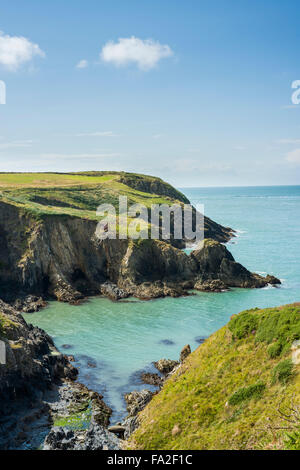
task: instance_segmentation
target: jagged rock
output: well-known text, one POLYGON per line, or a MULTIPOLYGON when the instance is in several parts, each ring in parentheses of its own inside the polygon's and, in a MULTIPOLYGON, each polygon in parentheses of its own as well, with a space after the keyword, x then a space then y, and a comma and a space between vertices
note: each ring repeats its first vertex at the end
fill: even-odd
POLYGON ((48 304, 41 298, 43 297, 32 296, 34 295, 30 295, 23 298, 17 299, 13 304, 13 306, 17 311, 21 311, 25 313, 31 313, 39 311, 42 307, 43 308, 48 304))
POLYGON ((139 426, 139 421, 138 416, 134 416, 132 417, 127 417, 122 423, 125 428, 124 437, 125 440, 127 440, 130 436, 139 426))
POLYGON ((124 290, 119 288, 118 287, 117 285, 110 282, 106 282, 100 287, 101 294, 106 296, 115 301, 129 297, 130 294, 124 290))
POLYGON ((0 449, 10 448, 13 442, 16 446, 22 443, 22 439, 26 440, 26 426, 33 421, 38 421, 45 412, 45 403, 42 402, 43 394, 54 387, 61 380, 67 378, 74 381, 79 371, 71 365, 66 356, 62 355, 55 347, 51 338, 42 330, 27 324, 21 315, 14 309, 0 300, 0 340, 5 343, 6 357, 6 363, 0 366, 0 449), (30 415, 24 417, 24 410, 36 410, 30 415))
POLYGON ((80 300, 84 298, 84 295, 78 291, 73 288, 70 283, 67 282, 60 278, 56 281, 56 283, 53 287, 51 293, 55 296, 58 301, 62 302, 71 303, 71 304, 75 303, 75 304, 80 300))
POLYGON ((281 283, 281 281, 277 278, 275 276, 271 275, 268 274, 265 278, 265 279, 268 284, 275 285, 280 285, 281 283))
POLYGON ((154 361, 154 365, 158 371, 165 375, 169 374, 175 367, 179 365, 179 362, 174 360, 166 359, 160 359, 159 361, 155 362, 154 361))
POLYGON ((182 363, 191 353, 191 349, 190 345, 185 345, 180 354, 180 362, 182 363))
POLYGON ((120 450, 119 440, 114 434, 109 432, 105 428, 95 424, 93 424, 88 430, 84 442, 81 446, 80 444, 76 446, 76 450, 82 449, 83 450, 120 450))
POLYGON ((44 444, 43 450, 120 450, 119 441, 115 435, 109 432, 103 427, 96 424, 92 424, 87 431, 80 431, 72 430, 62 427, 53 428, 46 438, 44 444))
POLYGON ((156 386, 161 386, 163 383, 163 379, 158 374, 152 373, 142 373, 141 375, 141 379, 143 383, 156 386))
POLYGON ((67 450, 74 449, 76 442, 76 437, 74 431, 66 428, 60 427, 56 427, 58 428, 53 428, 46 438, 45 440, 43 450, 67 450))
POLYGON ((222 292, 226 290, 228 290, 228 288, 224 282, 218 279, 214 280, 202 282, 203 281, 197 281, 194 286, 195 289, 200 291, 207 292, 222 292))
POLYGON ((134 391, 130 393, 125 395, 125 400, 127 404, 127 410, 129 414, 128 417, 136 416, 140 411, 144 409, 147 404, 152 398, 154 394, 154 393, 148 390, 142 390, 140 391, 134 391))
POLYGON ((225 246, 218 242, 210 239, 206 239, 201 248, 192 252, 191 256, 194 258, 198 265, 199 279, 196 284, 198 288, 204 284, 205 286, 209 285, 211 281, 216 280, 221 281, 225 286, 229 287, 260 288, 266 286, 269 279, 263 277, 255 273, 252 273, 240 264, 235 261, 232 255, 225 246))

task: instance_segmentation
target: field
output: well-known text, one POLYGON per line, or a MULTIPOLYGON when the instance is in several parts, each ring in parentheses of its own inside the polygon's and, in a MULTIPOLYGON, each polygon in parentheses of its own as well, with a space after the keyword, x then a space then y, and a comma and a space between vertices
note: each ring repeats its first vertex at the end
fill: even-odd
POLYGON ((131 174, 120 172, 83 172, 81 173, 0 173, 0 201, 12 204, 38 217, 49 215, 69 215, 82 218, 97 219, 96 211, 99 204, 108 203, 118 207, 118 195, 127 196, 129 205, 138 203, 150 208, 152 204, 170 204, 184 200, 184 196, 169 185, 158 178, 144 175, 131 174))

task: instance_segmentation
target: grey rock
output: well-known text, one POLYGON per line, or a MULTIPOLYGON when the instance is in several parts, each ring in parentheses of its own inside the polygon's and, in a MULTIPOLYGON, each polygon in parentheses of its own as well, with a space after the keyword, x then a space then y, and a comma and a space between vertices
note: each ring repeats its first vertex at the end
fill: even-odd
POLYGON ((179 365, 179 362, 174 360, 166 359, 160 359, 159 361, 155 362, 154 361, 154 365, 158 371, 165 375, 169 374, 175 367, 179 365))
POLYGON ((141 411, 142 411, 152 398, 154 394, 154 393, 148 390, 143 390, 139 391, 134 391, 130 393, 125 395, 125 400, 127 404, 127 410, 129 414, 130 417, 135 416, 141 411))

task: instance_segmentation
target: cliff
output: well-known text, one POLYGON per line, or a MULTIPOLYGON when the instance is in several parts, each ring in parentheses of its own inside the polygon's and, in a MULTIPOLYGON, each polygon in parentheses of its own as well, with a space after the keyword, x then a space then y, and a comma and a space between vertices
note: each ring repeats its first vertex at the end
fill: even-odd
POLYGON ((184 359, 182 363, 168 379, 162 389, 138 416, 139 428, 132 435, 127 446, 131 449, 164 450, 269 449, 300 449, 300 303, 276 308, 248 310, 233 316, 228 324, 210 337, 195 351, 184 359))
POLYGON ((95 172, 75 174, 0 174, 0 298, 9 301, 32 294, 44 297, 50 296, 62 301, 74 302, 88 295, 103 293, 115 298, 133 295, 142 298, 151 298, 168 295, 181 295, 191 288, 218 290, 228 287, 261 287, 272 281, 253 275, 233 260, 220 242, 226 242, 234 233, 231 229, 223 227, 209 219, 205 218, 205 236, 213 239, 205 249, 205 255, 195 252, 190 257, 171 243, 158 240, 109 240, 99 241, 95 236, 97 223, 96 208, 103 202, 116 202, 119 195, 128 195, 129 204, 141 202, 149 207, 156 202, 171 205, 175 202, 187 202, 186 198, 174 188, 157 178, 123 173, 104 173, 95 172), (212 267, 203 259, 208 256, 218 258, 219 268, 212 267), (217 285, 211 284, 214 279, 218 281, 217 285))
POLYGON ((83 449, 100 450, 104 448, 111 449, 118 449, 118 439, 112 434, 107 431, 112 410, 103 401, 102 396, 79 383, 75 382, 78 372, 72 365, 73 358, 62 354, 57 350, 51 338, 42 330, 27 323, 17 311, 0 300, 0 450, 33 449, 41 448, 50 449, 83 449))

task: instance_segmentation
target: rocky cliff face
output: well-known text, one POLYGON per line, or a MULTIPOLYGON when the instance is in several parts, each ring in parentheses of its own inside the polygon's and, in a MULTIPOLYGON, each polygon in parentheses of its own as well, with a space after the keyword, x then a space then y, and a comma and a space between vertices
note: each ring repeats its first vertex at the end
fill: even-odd
POLYGON ((72 358, 61 354, 56 348, 51 338, 42 330, 26 323, 22 316, 10 306, 0 300, 0 450, 15 449, 35 449, 41 447, 46 436, 45 449, 52 448, 73 448, 73 444, 80 448, 80 443, 85 442, 86 448, 97 450, 104 448, 114 449, 118 448, 118 442, 114 435, 109 433, 107 429, 112 411, 103 401, 101 395, 74 381, 78 372, 71 364, 72 358), (59 436, 63 435, 65 439, 71 433, 73 439, 63 445, 59 436), (71 427, 75 422, 75 430, 71 427), (82 429, 76 430, 82 424, 82 429))
POLYGON ((95 235, 97 221, 63 215, 48 215, 39 219, 10 204, 0 202, 0 229, 1 233, 0 244, 0 298, 9 301, 30 294, 36 294, 44 297, 49 295, 61 301, 74 302, 88 295, 100 294, 102 284, 108 281, 124 290, 124 296, 133 295, 142 298, 152 298, 168 295, 181 296, 185 291, 208 281, 218 280, 228 287, 261 287, 270 282, 257 275, 252 274, 235 261, 224 245, 214 240, 206 240, 203 249, 194 252, 190 256, 166 242, 157 240, 110 240, 98 241, 95 235))
POLYGON ((42 330, 27 324, 21 315, 8 305, 0 300, 0 334, 1 348, 0 379, 0 449, 8 447, 12 434, 17 439, 22 439, 21 431, 18 427, 24 417, 24 425, 30 414, 32 420, 33 414, 40 415, 45 411, 45 404, 41 405, 41 400, 43 393, 51 388, 62 379, 75 379, 78 371, 71 365, 66 356, 59 353, 55 347, 51 338, 42 330), (30 410, 35 410, 31 415, 30 410))

